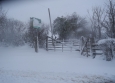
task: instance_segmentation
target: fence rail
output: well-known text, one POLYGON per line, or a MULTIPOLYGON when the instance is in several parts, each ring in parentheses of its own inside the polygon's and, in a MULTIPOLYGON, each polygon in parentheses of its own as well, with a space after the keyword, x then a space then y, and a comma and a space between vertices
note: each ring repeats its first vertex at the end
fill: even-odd
POLYGON ((80 53, 81 51, 81 55, 86 55, 88 58, 88 56, 92 56, 94 59, 96 55, 102 55, 103 54, 102 50, 99 46, 94 40, 94 38, 88 38, 86 39, 82 37, 80 41, 81 43, 80 47, 81 45, 80 53))
POLYGON ((46 40, 46 50, 49 51, 47 50, 52 50, 56 51, 59 50, 63 52, 64 51, 80 51, 80 50, 75 48, 78 47, 79 49, 80 44, 79 46, 79 43, 77 39, 75 39, 69 40, 71 39, 67 40, 62 39, 64 40, 62 40, 54 39, 50 37, 47 37, 46 40))

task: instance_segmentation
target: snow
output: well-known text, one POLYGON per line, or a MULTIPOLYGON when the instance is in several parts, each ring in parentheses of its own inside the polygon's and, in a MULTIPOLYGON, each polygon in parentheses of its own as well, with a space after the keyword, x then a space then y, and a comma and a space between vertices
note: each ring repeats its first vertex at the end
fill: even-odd
POLYGON ((113 38, 108 38, 106 39, 102 39, 98 41, 99 46, 101 44, 103 44, 111 42, 115 43, 115 39, 113 38))
POLYGON ((106 61, 102 59, 104 57, 102 56, 97 56, 95 57, 97 58, 93 59, 90 57, 81 56, 79 52, 75 51, 70 52, 70 51, 63 52, 55 51, 48 51, 48 52, 43 49, 39 49, 39 52, 37 53, 34 52, 34 49, 26 45, 27 46, 15 47, 0 47, 0 83, 106 83, 115 83, 115 62, 114 58, 112 61, 106 61))
POLYGON ((78 32, 80 32, 84 30, 82 28, 78 28, 77 31, 78 32))

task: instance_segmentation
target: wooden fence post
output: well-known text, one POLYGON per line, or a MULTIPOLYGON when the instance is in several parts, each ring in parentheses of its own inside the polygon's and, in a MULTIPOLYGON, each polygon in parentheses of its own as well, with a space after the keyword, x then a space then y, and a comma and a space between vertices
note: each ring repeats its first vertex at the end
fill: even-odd
POLYGON ((36 29, 36 34, 35 38, 36 36, 35 43, 35 52, 38 53, 38 50, 39 46, 38 48, 39 44, 38 40, 39 42, 38 37, 38 29, 36 29))
POLYGON ((70 45, 71 51, 72 53, 72 46, 73 42, 71 41, 70 43, 71 47, 70 45))
POLYGON ((48 36, 46 36, 46 51, 48 51, 48 36))
POLYGON ((90 37, 90 55, 94 56, 92 57, 95 58, 96 54, 95 50, 91 48, 96 47, 92 45, 95 43, 93 36, 91 39, 90 37))
POLYGON ((81 54, 82 50, 84 43, 84 37, 82 36, 80 40, 80 52, 81 54))
POLYGON ((92 57, 93 52, 92 54, 92 43, 91 38, 89 38, 90 46, 90 54, 92 57))
POLYGON ((62 51, 63 53, 63 48, 64 40, 63 38, 62 47, 62 51))
POLYGON ((86 54, 88 58, 88 39, 86 39, 86 54))

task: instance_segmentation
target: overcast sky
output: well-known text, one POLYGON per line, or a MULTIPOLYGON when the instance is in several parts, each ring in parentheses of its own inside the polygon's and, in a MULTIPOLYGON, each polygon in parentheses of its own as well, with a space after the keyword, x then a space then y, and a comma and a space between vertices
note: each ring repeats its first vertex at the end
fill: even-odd
POLYGON ((107 0, 28 0, 24 1, 22 0, 20 1, 12 1, 7 2, 7 1, 3 3, 3 6, 5 10, 8 10, 7 15, 8 17, 13 18, 20 20, 24 22, 28 22, 30 17, 34 17, 39 18, 43 21, 42 22, 49 24, 48 9, 49 7, 50 9, 52 21, 53 23, 53 21, 56 17, 64 15, 62 16, 64 16, 72 14, 74 12, 75 12, 81 16, 87 17, 88 13, 87 14, 87 10, 90 10, 91 12, 92 7, 99 6, 103 6, 107 0))

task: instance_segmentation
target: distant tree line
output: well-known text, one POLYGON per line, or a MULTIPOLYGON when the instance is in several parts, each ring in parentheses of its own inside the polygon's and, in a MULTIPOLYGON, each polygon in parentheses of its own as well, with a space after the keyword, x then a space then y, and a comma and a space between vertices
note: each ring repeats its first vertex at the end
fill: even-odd
POLYGON ((60 39, 77 38, 79 38, 81 36, 89 36, 87 35, 91 32, 87 29, 87 22, 85 18, 79 16, 78 14, 74 13, 73 14, 65 17, 64 16, 60 17, 58 17, 54 20, 53 25, 53 32, 54 34, 58 34, 60 39))
POLYGON ((37 40, 36 41, 37 38, 36 37, 38 36, 39 43, 39 47, 43 48, 44 46, 45 48, 46 37, 48 33, 49 26, 43 23, 42 22, 41 28, 38 29, 34 28, 32 23, 30 20, 29 24, 28 29, 25 34, 25 38, 24 36, 25 39, 24 39, 26 43, 27 43, 32 47, 34 47, 37 40))
MULTIPOLYGON (((100 39, 109 37, 111 38, 115 38, 115 2, 110 0, 107 0, 109 1, 105 4, 105 8, 100 7, 96 7, 92 8, 92 13, 88 12, 89 14, 89 18, 83 17, 74 12, 73 14, 65 16, 58 17, 54 20, 52 26, 53 24, 53 34, 57 34, 59 35, 59 39, 79 38, 82 36, 89 37, 90 34, 94 35, 92 36, 99 40, 100 39)), ((8 13, 4 11, 1 5, 0 6, 0 42, 5 45, 14 45, 16 46, 23 45, 26 43, 27 43, 33 47, 36 39, 36 30, 31 26, 31 22, 27 23, 26 24, 18 20, 13 19, 9 18, 5 15, 8 13)), ((38 30, 38 35, 40 46, 40 47, 44 47, 45 41, 45 39, 48 33, 49 26, 45 24, 42 24, 41 29, 38 30)))
MULTIPOLYGON (((7 12, 3 10, 2 6, 1 5, 0 3, 0 47, 1 45, 4 46, 18 46, 23 45, 27 43, 28 44, 32 47, 34 47, 34 46, 36 39, 37 33, 36 35, 36 29, 31 26, 31 22, 29 21, 28 23, 24 23, 18 20, 13 19, 9 18, 6 16, 7 12)), ((45 43, 45 41, 47 34, 48 28, 49 26, 43 23, 42 24, 42 25, 40 29, 38 31, 37 29, 38 33, 39 43, 40 47, 44 47, 45 43)))
POLYGON ((1 45, 5 45, 6 46, 12 45, 17 46, 25 44, 24 43, 23 36, 25 32, 25 28, 26 28, 24 23, 21 22, 21 21, 8 18, 7 18, 6 14, 7 14, 3 9, 1 5, 0 6, 0 41, 1 45))

